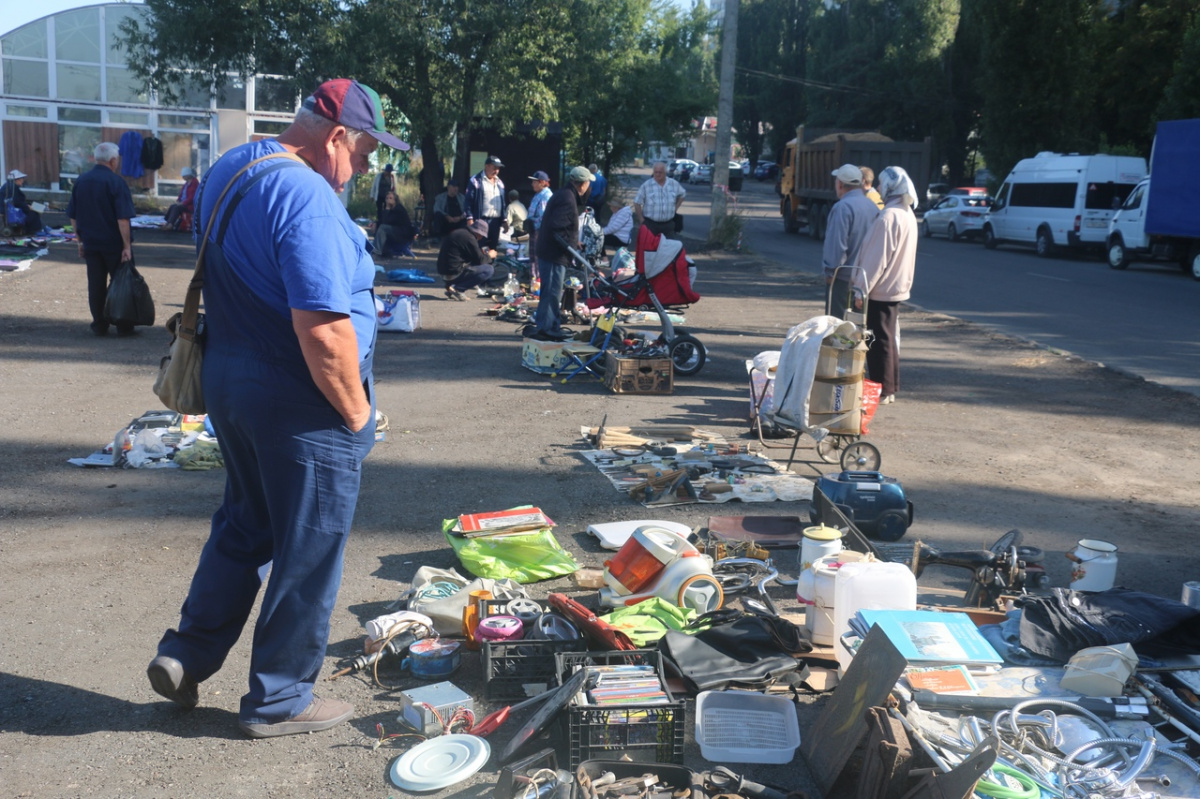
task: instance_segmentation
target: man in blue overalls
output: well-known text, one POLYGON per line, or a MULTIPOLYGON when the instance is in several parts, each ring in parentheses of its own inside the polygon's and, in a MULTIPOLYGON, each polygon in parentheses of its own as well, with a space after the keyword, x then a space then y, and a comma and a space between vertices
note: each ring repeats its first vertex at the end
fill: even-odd
POLYGON ((361 463, 373 445, 375 417, 371 371, 376 319, 372 288, 375 269, 364 237, 335 196, 355 174, 368 172, 368 158, 380 142, 405 151, 409 146, 385 131, 377 93, 351 79, 324 82, 303 104, 290 127, 278 137, 233 148, 208 171, 197 201, 198 224, 206 233, 204 288, 207 332, 203 378, 205 401, 222 449, 228 474, 224 501, 212 518, 211 531, 182 610, 179 626, 164 635, 147 673, 154 691, 189 709, 198 703, 198 685, 218 670, 243 629, 264 579, 269 577, 254 631, 248 692, 242 697, 239 716, 242 732, 257 738, 325 730, 351 718, 353 706, 312 695, 324 659, 331 616, 341 580, 343 553, 359 493, 361 463), (265 156, 274 156, 238 175, 240 169, 265 156))

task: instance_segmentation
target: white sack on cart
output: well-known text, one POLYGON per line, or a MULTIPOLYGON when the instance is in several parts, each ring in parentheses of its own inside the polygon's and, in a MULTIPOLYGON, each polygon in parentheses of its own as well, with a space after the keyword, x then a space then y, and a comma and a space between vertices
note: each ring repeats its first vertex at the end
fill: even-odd
POLYGON ((833 316, 824 315, 810 319, 791 328, 788 332, 775 373, 773 418, 780 424, 808 431, 809 399, 814 379, 822 341, 829 335, 835 333, 850 338, 859 338, 858 326, 833 316))

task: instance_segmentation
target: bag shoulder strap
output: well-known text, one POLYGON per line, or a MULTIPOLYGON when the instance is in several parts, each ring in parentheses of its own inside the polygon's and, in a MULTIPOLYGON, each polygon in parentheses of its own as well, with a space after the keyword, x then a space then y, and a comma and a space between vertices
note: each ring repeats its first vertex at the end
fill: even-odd
POLYGON ((199 317, 199 310, 204 272, 204 257, 211 231, 222 202, 239 178, 252 167, 267 160, 282 158, 290 159, 300 165, 309 166, 301 157, 289 152, 269 154, 252 160, 233 175, 217 199, 204 230, 202 241, 193 275, 188 287, 181 318, 175 332, 176 336, 195 341, 199 317))

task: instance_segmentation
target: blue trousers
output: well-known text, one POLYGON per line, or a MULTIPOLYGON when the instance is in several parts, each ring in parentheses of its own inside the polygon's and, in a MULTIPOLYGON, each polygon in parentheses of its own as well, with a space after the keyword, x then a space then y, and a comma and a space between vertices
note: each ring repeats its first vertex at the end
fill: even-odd
POLYGON ((212 518, 210 538, 205 545, 176 629, 167 631, 160 643, 158 653, 178 659, 189 676, 201 682, 216 672, 239 637, 264 580, 268 583, 254 630, 248 693, 241 698, 240 719, 248 723, 273 723, 293 717, 307 708, 326 652, 331 617, 341 580, 343 553, 352 522, 360 484, 360 463, 374 444, 374 423, 354 434, 302 373, 247 355, 206 352, 204 384, 210 417, 220 442, 228 474, 224 501, 212 518))
POLYGON ((487 283, 492 277, 494 273, 494 267, 490 264, 468 265, 460 275, 447 283, 449 287, 461 292, 487 283))
POLYGON ((537 331, 552 334, 561 332, 564 317, 562 306, 566 270, 562 264, 544 262, 539 264, 541 275, 541 284, 538 305, 535 313, 534 320, 537 331))

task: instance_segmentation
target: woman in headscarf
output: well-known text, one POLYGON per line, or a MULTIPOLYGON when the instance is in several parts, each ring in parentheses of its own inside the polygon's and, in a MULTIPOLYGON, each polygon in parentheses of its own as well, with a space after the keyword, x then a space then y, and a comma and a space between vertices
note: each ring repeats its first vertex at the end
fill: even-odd
POLYGON ((899 387, 899 351, 898 326, 899 304, 909 298, 914 277, 918 230, 914 209, 917 203, 917 192, 911 179, 903 168, 890 165, 878 175, 878 190, 884 201, 884 208, 868 233, 859 254, 859 265, 863 267, 863 277, 868 298, 867 326, 875 334, 867 353, 868 374, 871 380, 882 384, 881 404, 893 403, 899 387))

